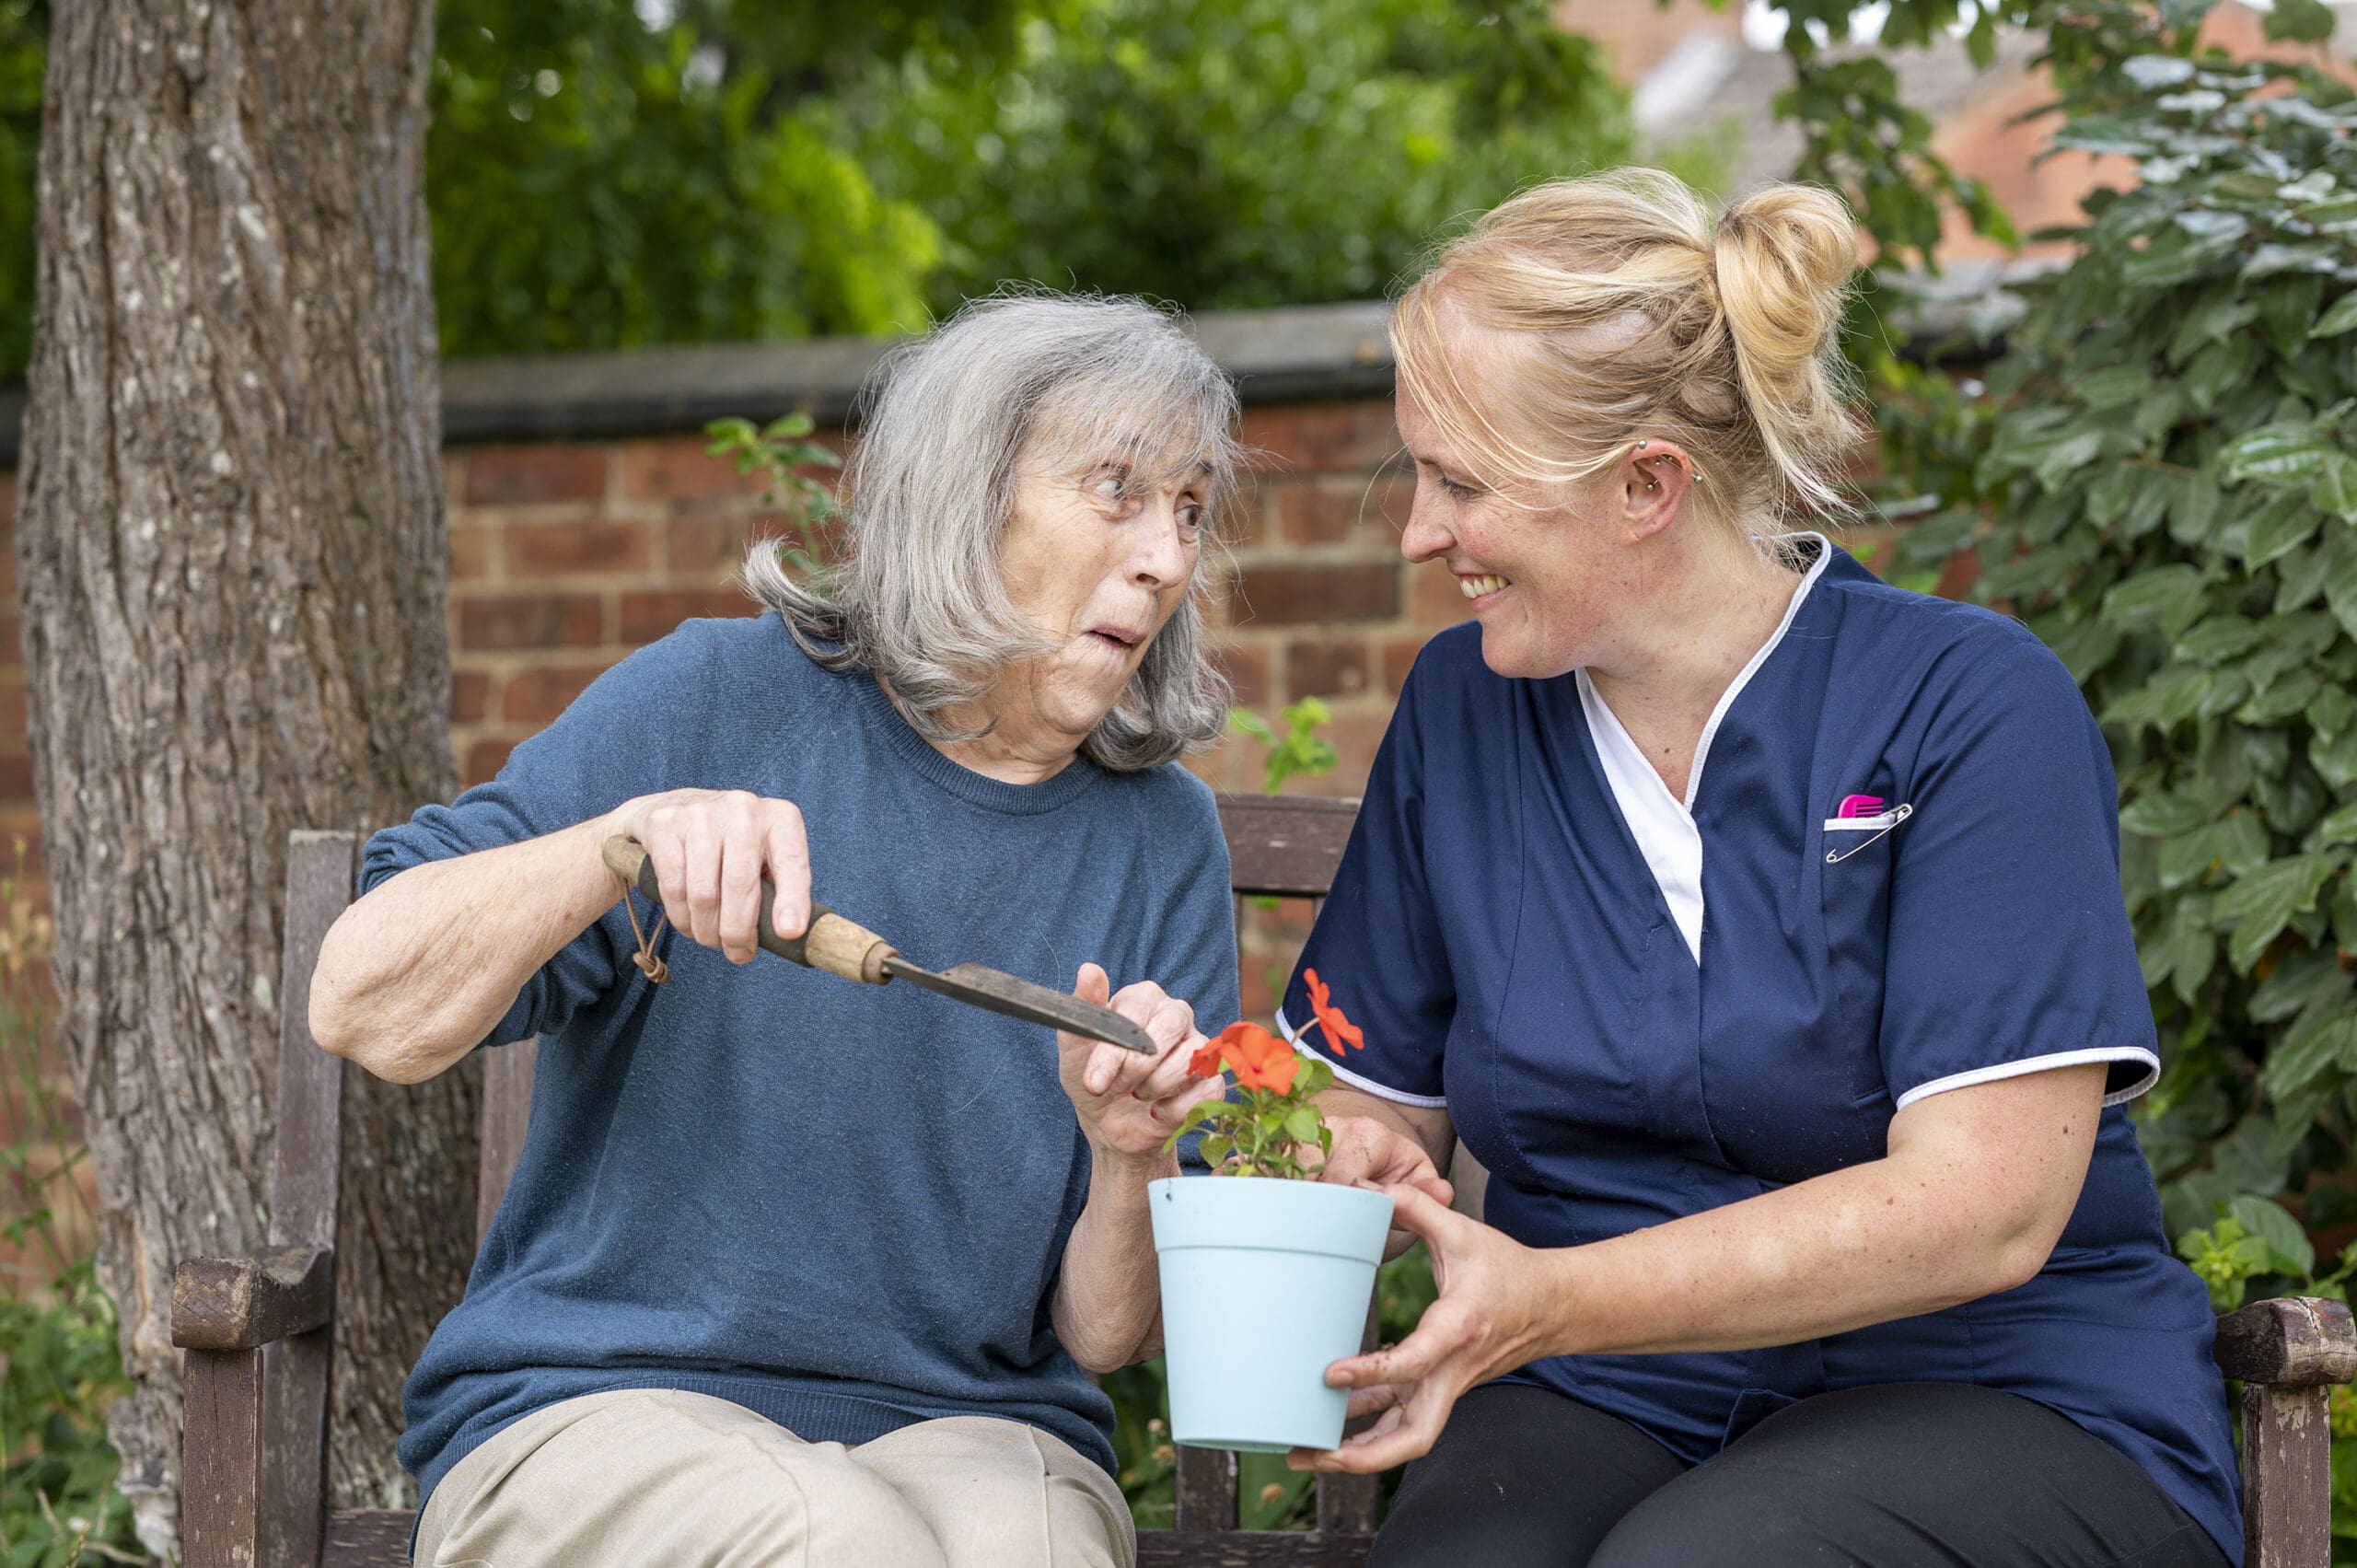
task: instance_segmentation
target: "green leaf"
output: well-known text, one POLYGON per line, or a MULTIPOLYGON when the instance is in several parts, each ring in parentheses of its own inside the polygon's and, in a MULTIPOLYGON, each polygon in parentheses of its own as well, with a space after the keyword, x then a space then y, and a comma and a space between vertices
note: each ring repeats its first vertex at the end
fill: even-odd
POLYGON ((2349 729, 2352 718, 2357 718, 2357 700, 2344 687, 2333 686, 2318 693, 2309 705, 2306 715, 2318 738, 2328 741, 2349 729))
POLYGON ((2357 523, 2357 460, 2345 453, 2335 452, 2314 482, 2309 499, 2319 511, 2335 514, 2351 522, 2357 523))
POLYGON ((2207 827, 2212 819, 2209 811, 2189 796, 2173 793, 2160 793, 2141 796, 2121 809, 2119 822, 2123 830, 2144 835, 2184 835, 2207 827))
POLYGON ((2253 479, 2279 482, 2304 481, 2314 477, 2339 450, 2333 444, 2318 437, 2313 425, 2266 427, 2237 439, 2221 452, 2219 460, 2223 477, 2232 483, 2253 479))
POLYGON ((2329 39, 2335 31, 2336 20, 2333 11, 2320 0, 2275 0, 2264 24, 2265 36, 2271 41, 2291 40, 2316 44, 2329 39))
POLYGON ((2310 330, 2309 336, 2312 340, 2329 338, 2357 330, 2357 290, 2353 290, 2340 297, 2328 308, 2310 330))
POLYGON ((2189 564, 2177 564, 2139 574, 2110 589, 2102 599, 2104 619, 2118 626, 2133 627, 2156 623, 2164 628, 2189 623, 2199 609, 2208 580, 2206 575, 2189 564))
POLYGON ((2236 972, 2247 973, 2261 954, 2296 914, 2315 909, 2317 891, 2334 864, 2323 854, 2308 854, 2279 860, 2238 880, 2217 898, 2213 912, 2220 921, 2237 921, 2228 943, 2228 961, 2236 972))
POLYGON ((2357 801, 2351 801, 2328 815, 2317 827, 2316 843, 2320 848, 2341 842, 2357 842, 2357 801))
POLYGON ((2274 1024, 2319 1007, 2336 1006, 2345 1010, 2352 996, 2352 979, 2341 970, 2336 955, 2328 950, 2309 949, 2288 955, 2252 994, 2247 1008, 2253 1021, 2274 1024))
POLYGON ((2129 405, 2146 396, 2154 387, 2151 372, 2141 366, 2129 366, 2110 367, 2095 372, 2084 379, 2077 389, 2080 399, 2093 412, 2106 412, 2129 405))
POLYGON ((2254 516, 2241 552, 2247 568, 2253 571, 2270 563, 2308 540, 2322 520, 2320 513, 2308 505, 2305 495, 2283 496, 2254 516))
POLYGON ((2304 1279, 2315 1270, 2315 1253, 2298 1221, 2278 1204, 2265 1198, 2247 1196, 2235 1199, 2229 1206, 2229 1212, 2251 1236, 2258 1237, 2269 1249, 2274 1271, 2304 1279))
POLYGON ((1284 1130, 1296 1141, 1306 1143, 1316 1142, 1323 1123, 1320 1115, 1315 1108, 1306 1104, 1294 1106, 1284 1119, 1284 1130))

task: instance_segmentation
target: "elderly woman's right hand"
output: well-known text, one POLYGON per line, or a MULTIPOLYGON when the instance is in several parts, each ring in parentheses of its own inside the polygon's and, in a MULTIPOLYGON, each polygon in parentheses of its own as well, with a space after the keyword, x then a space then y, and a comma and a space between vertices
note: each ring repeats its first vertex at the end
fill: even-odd
POLYGON ((766 877, 776 889, 772 920, 778 936, 789 939, 802 934, 807 923, 811 895, 809 858, 802 813, 792 801, 760 797, 748 792, 681 789, 627 801, 607 818, 607 831, 633 836, 644 847, 656 873, 664 909, 672 924, 701 945, 717 948, 734 963, 746 963, 755 957, 761 882, 766 877))

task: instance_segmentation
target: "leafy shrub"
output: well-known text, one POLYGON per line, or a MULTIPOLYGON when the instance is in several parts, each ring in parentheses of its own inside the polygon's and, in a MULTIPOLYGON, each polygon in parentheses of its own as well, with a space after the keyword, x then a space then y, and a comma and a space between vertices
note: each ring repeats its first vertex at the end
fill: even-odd
POLYGON ((66 1568, 96 1562, 142 1562, 127 1501, 112 1488, 119 1463, 105 1436, 106 1410, 128 1387, 120 1365, 115 1311, 96 1283, 88 1254, 92 1218, 76 1179, 84 1156, 58 1087, 45 1068, 37 975, 46 961, 52 928, 14 878, 0 878, 0 1242, 20 1263, 0 1292, 0 1562, 6 1568, 66 1568))
MULTIPOLYGON (((1885 431, 1890 467, 1933 508, 1902 546, 1902 561, 1922 569, 1962 549, 1979 564, 1975 597, 2016 612, 2070 665, 2112 738, 2121 784, 2124 888, 2161 1030, 2166 1072, 2137 1112, 2170 1228, 2228 1303, 2307 1283, 2313 1261, 2279 1197, 2315 1229, 2357 1219, 2347 1174, 2357 1107, 2357 106, 2348 87, 2316 64, 2235 63, 2194 44, 2201 6, 2172 0, 2161 8, 2100 5, 2076 32, 2055 21, 2070 118, 2056 145, 2135 158, 2140 183, 2090 196, 2071 265, 2033 286, 1980 409, 1917 375, 1885 431)), ((2284 5, 2269 22, 2276 35, 2314 41, 2330 29, 2319 7, 2284 5)))

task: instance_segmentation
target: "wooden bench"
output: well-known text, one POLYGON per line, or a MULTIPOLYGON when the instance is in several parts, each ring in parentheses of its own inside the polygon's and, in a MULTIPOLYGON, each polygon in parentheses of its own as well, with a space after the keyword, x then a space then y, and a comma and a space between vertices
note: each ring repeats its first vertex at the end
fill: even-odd
MULTIPOLYGON (((183 1260, 175 1272, 171 1337, 186 1352, 181 1527, 185 1568, 397 1568, 407 1562, 409 1512, 323 1508, 334 1237, 337 1234, 342 1062, 318 1050, 307 1030, 310 973, 325 932, 351 899, 361 840, 350 832, 297 832, 289 855, 276 1139, 270 1188, 271 1249, 247 1259, 183 1260)), ((2344 1304, 2306 1298, 2259 1302, 2220 1320, 2218 1364, 2244 1384, 2242 1419, 2249 1568, 2328 1568, 2330 1497, 2328 1385, 2357 1379, 2357 1330, 2344 1304)), ((1140 1532, 1140 1568, 1362 1568, 1376 1521, 1374 1478, 1318 1477, 1314 1531, 1240 1531, 1235 1456, 1184 1448, 1178 1453, 1176 1529, 1140 1532)), ((1323 898, 1341 853, 1356 803, 1309 798, 1222 796, 1236 894, 1323 898)), ((536 1051, 527 1042, 485 1053, 477 1234, 488 1226, 523 1145, 536 1051)))

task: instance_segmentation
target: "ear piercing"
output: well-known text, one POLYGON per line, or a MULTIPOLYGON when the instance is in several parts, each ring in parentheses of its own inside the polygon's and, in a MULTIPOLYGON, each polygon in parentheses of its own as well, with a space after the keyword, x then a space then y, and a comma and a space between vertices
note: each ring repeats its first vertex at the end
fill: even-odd
MULTIPOLYGON (((1648 491, 1657 491, 1659 487, 1658 478, 1649 476, 1646 487, 1648 491)), ((1649 441, 1641 439, 1636 445, 1634 450, 1641 453, 1649 446, 1649 441)))

